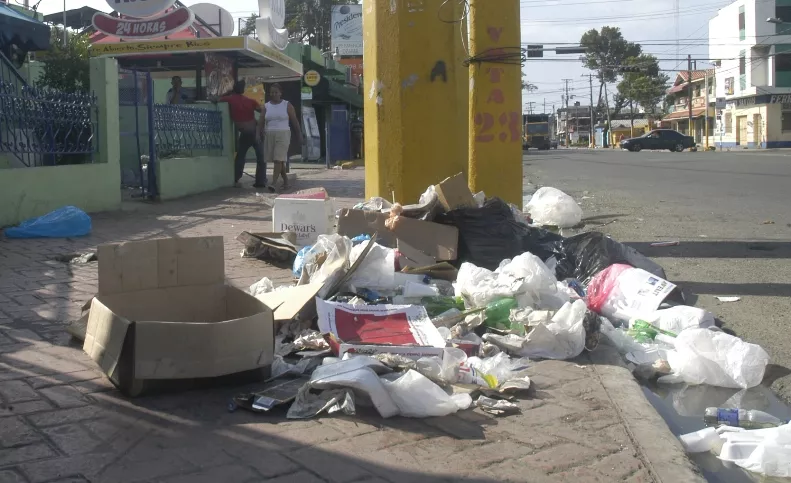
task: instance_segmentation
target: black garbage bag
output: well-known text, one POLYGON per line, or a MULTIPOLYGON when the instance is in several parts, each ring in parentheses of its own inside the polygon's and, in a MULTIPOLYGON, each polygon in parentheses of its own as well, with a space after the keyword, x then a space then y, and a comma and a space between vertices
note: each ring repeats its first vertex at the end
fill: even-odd
POLYGON ((544 249, 554 251, 557 260, 556 275, 559 280, 570 278, 578 279, 586 288, 592 278, 598 273, 613 264, 625 264, 642 269, 664 279, 667 278, 662 267, 640 253, 635 249, 619 242, 599 232, 588 232, 563 239, 561 242, 553 244, 545 244, 544 249))
POLYGON ((560 235, 538 228, 532 228, 516 220, 508 204, 498 198, 491 198, 480 208, 461 208, 437 215, 433 222, 456 226, 459 230, 458 255, 456 263, 469 262, 484 268, 495 270, 502 260, 511 258, 526 252, 531 252, 543 260, 559 253, 563 239, 560 235))

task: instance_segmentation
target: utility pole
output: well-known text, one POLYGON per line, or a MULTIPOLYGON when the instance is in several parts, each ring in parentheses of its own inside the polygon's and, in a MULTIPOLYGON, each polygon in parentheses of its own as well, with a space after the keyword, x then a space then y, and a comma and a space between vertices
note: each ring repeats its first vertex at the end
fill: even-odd
MULTIPOLYGON (((522 152, 521 65, 520 2, 516 0, 501 0, 492 5, 492 0, 468 0, 469 42, 469 186, 473 192, 483 191, 490 196, 497 196, 510 203, 522 204, 522 152)), ((385 5, 376 4, 375 9, 381 8, 383 12, 395 11, 396 1, 385 5)), ((436 9, 425 8, 425 13, 437 16, 436 9)), ((396 111, 399 105, 394 103, 391 108, 396 111)), ((401 21, 404 26, 407 22, 405 16, 401 21)), ((401 7, 399 11, 412 10, 401 7)), ((460 6, 459 2, 448 2, 460 6)), ((448 13, 442 12, 444 18, 448 13)))
POLYGON ((704 74, 705 82, 704 80, 705 98, 704 125, 705 149, 707 152, 709 148, 709 118, 708 114, 709 104, 708 74, 708 69, 704 69, 704 74))
POLYGON ((543 103, 543 105, 542 114, 546 114, 546 98, 544 98, 543 103))
POLYGON ((694 139, 693 124, 692 126, 693 119, 693 115, 692 104, 693 96, 692 73, 692 66, 691 53, 688 57, 688 131, 690 136, 694 139))
MULTIPOLYGON (((595 148, 596 144, 594 134, 594 117, 593 94, 593 74, 588 74, 589 79, 590 93, 590 125, 589 129, 590 145, 591 147, 595 148)), ((585 78, 585 75, 581 76, 585 78)))
POLYGON ((563 124, 564 128, 565 141, 565 145, 568 149, 570 140, 569 133, 568 118, 569 120, 569 83, 573 81, 573 79, 562 79, 565 85, 565 94, 563 99, 565 104, 565 108, 564 115, 565 115, 563 124))

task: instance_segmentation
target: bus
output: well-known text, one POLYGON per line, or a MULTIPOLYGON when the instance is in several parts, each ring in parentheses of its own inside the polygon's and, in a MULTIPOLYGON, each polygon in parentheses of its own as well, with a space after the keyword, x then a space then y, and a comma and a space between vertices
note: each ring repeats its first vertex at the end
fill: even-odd
POLYGON ((532 115, 523 115, 524 129, 523 146, 525 149, 534 148, 541 150, 549 150, 551 146, 549 123, 550 114, 534 114, 532 115))

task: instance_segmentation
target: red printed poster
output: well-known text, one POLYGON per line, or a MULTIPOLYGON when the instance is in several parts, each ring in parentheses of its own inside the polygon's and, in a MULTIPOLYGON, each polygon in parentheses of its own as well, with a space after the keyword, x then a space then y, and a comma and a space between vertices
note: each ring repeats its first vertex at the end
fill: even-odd
POLYGON ((207 97, 211 99, 219 97, 228 93, 233 89, 234 79, 234 71, 233 62, 228 58, 220 54, 209 53, 205 53, 205 74, 207 78, 207 97))
POLYGON ((356 86, 359 86, 360 80, 363 75, 363 58, 342 58, 339 62, 350 67, 351 73, 351 83, 356 86))

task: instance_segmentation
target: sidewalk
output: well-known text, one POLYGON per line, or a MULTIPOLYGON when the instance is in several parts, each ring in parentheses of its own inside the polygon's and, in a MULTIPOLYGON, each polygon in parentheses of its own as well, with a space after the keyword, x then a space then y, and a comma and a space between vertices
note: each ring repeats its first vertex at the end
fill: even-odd
MULTIPOLYGON (((307 483, 463 481, 470 482, 687 482, 700 481, 676 440, 643 396, 628 370, 614 364, 619 357, 605 345, 570 362, 545 361, 534 364, 530 374, 535 390, 520 403, 522 414, 499 419, 471 409, 443 418, 417 420, 402 418, 384 419, 363 409, 354 417, 325 417, 304 421, 288 421, 281 415, 268 416, 239 411, 228 414, 225 404, 240 387, 222 387, 127 400, 115 390, 64 330, 68 321, 79 316, 80 307, 97 289, 97 264, 69 265, 53 260, 55 256, 92 250, 101 243, 172 236, 224 235, 227 278, 236 286, 245 288, 265 275, 277 284, 290 283, 292 274, 259 261, 240 258, 241 245, 234 239, 242 230, 269 231, 271 212, 264 199, 249 189, 230 189, 161 204, 130 203, 123 212, 93 215, 94 231, 89 237, 71 240, 0 240, 0 482, 144 482, 185 483, 284 482, 307 483)), ((336 201, 336 208, 349 207, 363 196, 364 170, 301 172, 295 189, 324 186, 336 201)))

